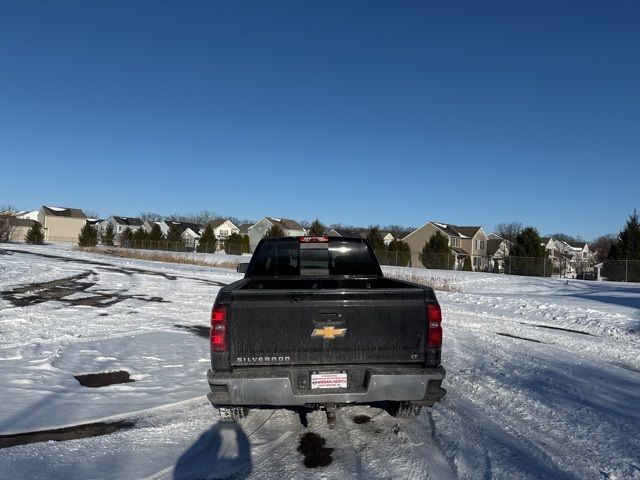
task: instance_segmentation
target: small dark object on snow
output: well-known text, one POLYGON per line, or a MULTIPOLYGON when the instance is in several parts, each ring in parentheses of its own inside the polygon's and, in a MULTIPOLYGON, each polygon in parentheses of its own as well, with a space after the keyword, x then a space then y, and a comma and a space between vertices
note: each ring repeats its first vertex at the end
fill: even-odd
POLYGON ((106 372, 94 374, 87 374, 74 376, 79 382, 83 386, 92 388, 96 388, 116 384, 134 382, 135 380, 131 379, 129 373, 126 371, 117 371, 115 372, 106 372))
POLYGON ((369 416, 365 415, 358 415, 353 418, 353 422, 357 424, 363 424, 368 423, 372 420, 371 419, 369 416))
POLYGON ((307 432, 301 436, 300 443, 297 450, 304 455, 304 465, 308 468, 324 467, 331 464, 333 460, 331 454, 334 450, 333 448, 325 447, 326 440, 322 437, 312 432, 307 432))

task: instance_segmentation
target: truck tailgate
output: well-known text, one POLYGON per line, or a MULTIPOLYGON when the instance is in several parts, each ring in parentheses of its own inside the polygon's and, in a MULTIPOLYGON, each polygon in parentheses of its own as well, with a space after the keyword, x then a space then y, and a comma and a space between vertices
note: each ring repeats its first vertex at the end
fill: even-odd
POLYGON ((235 291, 227 311, 230 360, 232 366, 295 364, 303 365, 353 363, 420 363, 425 361, 425 292, 419 288, 380 290, 303 291, 287 292, 272 290, 235 291))

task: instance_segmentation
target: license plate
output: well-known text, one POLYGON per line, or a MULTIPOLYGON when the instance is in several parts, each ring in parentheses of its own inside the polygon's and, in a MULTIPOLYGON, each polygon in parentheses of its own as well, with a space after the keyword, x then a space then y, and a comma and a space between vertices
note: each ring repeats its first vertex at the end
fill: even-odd
POLYGON ((320 372, 311 374, 311 389, 336 389, 347 388, 347 372, 320 372))

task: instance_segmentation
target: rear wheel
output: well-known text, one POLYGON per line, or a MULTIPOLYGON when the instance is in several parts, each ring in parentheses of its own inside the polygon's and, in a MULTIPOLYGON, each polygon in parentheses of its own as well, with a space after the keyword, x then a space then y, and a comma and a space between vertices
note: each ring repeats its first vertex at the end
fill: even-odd
POLYGON ((247 417, 251 409, 244 407, 233 406, 229 406, 223 407, 217 407, 221 420, 235 421, 243 419, 247 417))
POLYGON ((403 401, 399 402, 394 401, 388 402, 386 410, 391 416, 403 418, 408 417, 416 417, 421 413, 422 409, 422 405, 416 405, 409 401, 403 401))

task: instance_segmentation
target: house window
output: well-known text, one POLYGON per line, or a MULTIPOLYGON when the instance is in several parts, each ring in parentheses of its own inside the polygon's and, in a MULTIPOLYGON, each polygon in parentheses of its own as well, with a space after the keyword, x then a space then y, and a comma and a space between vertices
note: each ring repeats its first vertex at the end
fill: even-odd
POLYGON ((451 238, 451 246, 454 247, 459 247, 460 245, 460 239, 458 238, 451 238))
POLYGON ((220 235, 221 237, 225 237, 228 236, 228 230, 220 230, 220 235))
POLYGON ((484 248, 484 244, 485 244, 484 240, 477 240, 476 243, 476 250, 483 250, 484 248))

